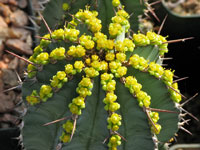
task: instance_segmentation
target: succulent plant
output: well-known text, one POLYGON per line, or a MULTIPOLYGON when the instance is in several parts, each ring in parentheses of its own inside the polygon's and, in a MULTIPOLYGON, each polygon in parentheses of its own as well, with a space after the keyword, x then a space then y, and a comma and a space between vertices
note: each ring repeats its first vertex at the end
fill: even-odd
POLYGON ((24 119, 24 127, 22 132, 24 145, 26 149, 42 150, 59 149, 104 150, 104 149, 115 150, 119 149, 124 150, 135 149, 133 150, 161 149, 165 143, 170 140, 181 126, 180 122, 181 116, 181 106, 179 103, 182 99, 182 95, 179 90, 177 82, 173 81, 174 71, 162 67, 162 60, 165 54, 168 50, 168 42, 165 37, 150 31, 145 34, 139 33, 130 34, 130 25, 129 20, 130 16, 121 4, 119 0, 112 0, 109 7, 114 7, 115 12, 109 24, 101 24, 97 11, 93 10, 88 6, 72 15, 72 20, 67 23, 63 28, 59 28, 49 32, 42 37, 39 45, 34 49, 34 53, 29 59, 29 64, 27 68, 27 78, 23 84, 23 98, 27 105, 28 109, 24 119), (102 32, 102 29, 105 33, 107 26, 107 34, 102 32))

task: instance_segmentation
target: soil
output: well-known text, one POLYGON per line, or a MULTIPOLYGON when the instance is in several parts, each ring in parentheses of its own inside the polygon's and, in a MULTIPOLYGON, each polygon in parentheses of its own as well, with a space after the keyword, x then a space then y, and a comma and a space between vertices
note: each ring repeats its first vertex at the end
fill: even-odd
POLYGON ((178 14, 182 16, 200 15, 200 0, 165 0, 165 2, 166 6, 172 10, 173 12, 178 14))
MULTIPOLYGON (((30 4, 28 0, 0 0, 0 150, 17 150, 22 148, 19 143, 19 139, 15 139, 20 135, 20 129, 23 124, 21 119, 23 114, 27 111, 22 101, 21 94, 21 80, 23 82, 25 69, 27 65, 24 61, 4 51, 7 50, 27 59, 28 59, 32 52, 34 45, 35 37, 34 39, 35 27, 30 19, 32 14, 30 4)), ((35 10, 39 7, 38 0, 31 0, 32 3, 35 10)))

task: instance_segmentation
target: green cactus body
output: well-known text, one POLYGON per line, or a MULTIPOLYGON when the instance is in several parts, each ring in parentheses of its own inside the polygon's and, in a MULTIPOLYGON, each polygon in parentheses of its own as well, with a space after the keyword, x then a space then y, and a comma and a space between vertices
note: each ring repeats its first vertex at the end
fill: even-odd
POLYGON ((74 16, 71 22, 72 26, 69 24, 63 28, 55 30, 50 34, 44 35, 39 46, 35 48, 34 53, 29 60, 34 63, 28 66, 28 78, 23 84, 23 99, 27 102, 28 110, 24 118, 25 125, 22 132, 24 145, 27 149, 42 150, 52 149, 89 150, 105 149, 114 150, 128 150, 132 149, 137 150, 151 150, 161 146, 174 136, 175 132, 178 130, 179 114, 178 104, 181 100, 181 96, 178 89, 177 83, 173 83, 173 71, 163 68, 159 63, 167 49, 163 50, 163 45, 167 43, 165 37, 158 35, 153 32, 149 32, 145 35, 140 33, 135 34, 131 37, 125 37, 129 30, 130 26, 128 19, 129 15, 123 8, 118 0, 111 1, 115 7, 116 15, 112 17, 112 21, 108 26, 109 37, 101 32, 106 27, 101 22, 96 11, 91 11, 88 6, 83 10, 79 10, 74 16), (56 120, 52 125, 43 126, 43 124, 56 120), (84 33, 86 23, 88 31, 84 33))

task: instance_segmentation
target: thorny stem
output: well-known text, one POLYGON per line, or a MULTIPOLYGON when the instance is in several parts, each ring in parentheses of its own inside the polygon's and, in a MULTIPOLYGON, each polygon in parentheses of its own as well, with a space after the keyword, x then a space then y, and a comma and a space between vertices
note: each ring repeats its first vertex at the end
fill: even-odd
POLYGON ((188 120, 183 120, 183 122, 181 122, 177 123, 181 126, 184 126, 182 125, 187 124, 188 126, 188 122, 192 119, 186 119, 188 120))
POLYGON ((187 111, 181 107, 179 108, 186 113, 194 119, 199 122, 199 119, 192 114, 187 111))
POLYGON ((173 111, 169 110, 166 110, 154 108, 145 108, 148 110, 152 111, 161 112, 174 113, 180 113, 178 112, 173 111))
POLYGON ((65 26, 66 28, 66 23, 71 25, 75 27, 77 26, 73 24, 66 20, 65 22, 65 26))
POLYGON ((181 126, 179 126, 179 130, 180 129, 186 132, 191 135, 194 135, 192 133, 183 127, 181 126))
POLYGON ((15 72, 17 76, 19 84, 22 84, 22 81, 17 71, 15 69, 15 72))
POLYGON ((126 138, 125 138, 117 132, 115 130, 114 133, 120 136, 123 140, 127 142, 126 138))
POLYGON ((16 89, 22 86, 20 85, 16 85, 18 86, 15 86, 5 90, 3 90, 3 93, 16 89))
POLYGON ((61 121, 66 120, 72 117, 70 116, 66 116, 68 117, 64 117, 60 119, 55 120, 51 122, 48 122, 48 123, 41 125, 43 126, 47 126, 61 121))
POLYGON ((197 92, 196 94, 184 102, 185 103, 180 104, 181 108, 182 107, 187 103, 195 98, 198 94, 197 92))
POLYGON ((43 21, 51 37, 52 32, 48 25, 46 21, 40 12, 38 12, 38 13, 43 21))
POLYGON ((151 7, 147 7, 148 11, 152 14, 157 21, 160 22, 160 20, 155 13, 151 7))
POLYGON ((146 107, 143 107, 143 109, 147 116, 149 120, 156 130, 157 131, 159 130, 157 129, 149 114, 146 107))
POLYGON ((173 81, 173 83, 177 83, 176 82, 184 80, 190 78, 188 77, 184 77, 173 81))
POLYGON ((185 99, 187 99, 187 97, 186 97, 175 89, 173 87, 169 86, 168 87, 174 91, 179 94, 185 99))
POLYGON ((183 42, 187 40, 194 39, 194 37, 187 37, 189 38, 178 39, 172 40, 165 42, 161 43, 163 44, 168 43, 169 44, 170 43, 183 42))
POLYGON ((46 38, 38 36, 35 36, 35 38, 37 38, 47 40, 51 41, 51 39, 46 38))
POLYGON ((172 57, 164 58, 163 59, 162 57, 158 59, 165 60, 169 60, 174 59, 172 57))
POLYGON ((78 21, 80 22, 78 23, 82 23, 82 21, 77 18, 73 15, 68 12, 69 17, 70 16, 78 21))
POLYGON ((106 137, 102 143, 103 144, 105 144, 108 139, 111 137, 109 136, 107 137, 106 137))
POLYGON ((157 34, 160 35, 161 32, 163 28, 165 22, 168 16, 169 15, 166 15, 162 22, 158 32, 157 34))
POLYGON ((158 0, 158 1, 153 2, 149 4, 151 6, 156 4, 161 3, 162 0, 158 0))
POLYGON ((36 65, 32 62, 18 55, 7 50, 5 50, 6 52, 24 61, 35 66, 36 65))
POLYGON ((76 122, 77 122, 78 115, 75 115, 73 118, 74 122, 72 131, 70 139, 70 142, 72 140, 75 130, 76 126, 76 122))
POLYGON ((19 75, 15 69, 15 72, 17 76, 19 85, 15 86, 5 90, 3 90, 3 93, 16 89, 22 86, 22 82, 23 83, 19 75))

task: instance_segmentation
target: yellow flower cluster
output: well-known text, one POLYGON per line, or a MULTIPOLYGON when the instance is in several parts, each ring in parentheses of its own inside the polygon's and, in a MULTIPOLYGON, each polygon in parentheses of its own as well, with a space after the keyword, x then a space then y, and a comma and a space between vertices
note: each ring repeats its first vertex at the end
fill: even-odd
POLYGON ((133 52, 135 45, 132 41, 133 40, 131 40, 127 38, 125 38, 124 41, 119 41, 121 40, 116 41, 114 47, 115 45, 115 49, 116 51, 125 53, 127 51, 133 52))
POLYGON ((52 91, 52 87, 48 85, 42 85, 40 89, 39 95, 41 100, 44 102, 46 102, 49 97, 50 99, 53 95, 52 91))
POLYGON ((96 49, 97 47, 97 50, 103 49, 108 50, 113 50, 114 45, 114 41, 106 38, 108 37, 104 34, 100 32, 96 32, 98 33, 95 33, 93 39, 97 44, 96 49))
POLYGON ((69 64, 65 65, 65 70, 66 74, 73 75, 74 75, 78 72, 79 73, 82 71, 85 66, 83 62, 81 61, 75 61, 74 66, 71 64, 69 64))
POLYGON ((116 84, 116 81, 114 80, 113 79, 114 76, 112 74, 104 73, 101 75, 101 83, 103 86, 102 85, 103 90, 104 90, 108 92, 114 92, 116 84))
POLYGON ((54 30, 51 35, 52 40, 53 39, 60 40, 64 40, 65 38, 64 34, 65 36, 65 31, 62 29, 56 29, 58 30, 54 30))
POLYGON ((67 55, 75 57, 81 57, 85 56, 86 51, 84 47, 80 45, 76 46, 72 45, 67 52, 67 55))
POLYGON ((136 96, 136 92, 137 93, 141 90, 142 86, 141 84, 137 82, 136 78, 135 78, 132 76, 128 76, 127 78, 126 76, 125 83, 125 87, 129 88, 129 90, 131 94, 135 94, 136 96))
POLYGON ((73 126, 73 122, 70 120, 69 120, 65 123, 64 123, 62 127, 63 127, 64 131, 60 137, 60 140, 65 143, 69 142, 70 141, 71 133, 72 135, 73 126))
POLYGON ((30 93, 32 94, 26 97, 27 102, 31 105, 35 105, 41 102, 46 102, 47 100, 48 99, 52 97, 53 95, 53 90, 51 86, 49 85, 42 85, 40 88, 39 95, 38 92, 35 90, 32 91, 34 92, 30 93))
POLYGON ((121 137, 120 136, 115 134, 116 135, 113 135, 110 137, 108 145, 109 149, 110 150, 117 150, 117 146, 121 145, 121 137))
POLYGON ((64 47, 61 47, 57 48, 51 51, 50 56, 50 58, 53 58, 55 60, 61 60, 66 58, 65 53, 65 48, 64 47))
POLYGON ((39 95, 36 90, 33 90, 31 94, 32 95, 27 96, 26 98, 27 102, 31 105, 34 105, 40 103, 39 95))
POLYGON ((85 47, 85 48, 89 50, 93 49, 95 44, 94 41, 93 41, 91 36, 87 35, 82 35, 79 39, 81 45, 85 47))
POLYGON ((47 34, 43 36, 40 42, 40 46, 43 48, 49 47, 48 46, 51 42, 51 35, 49 34, 47 34))
POLYGON ((138 83, 136 79, 132 76, 129 76, 125 78, 125 87, 129 88, 130 93, 134 94, 134 97, 135 95, 139 103, 140 108, 141 107, 146 106, 144 107, 149 107, 151 102, 150 103, 151 98, 147 93, 141 90, 142 86, 142 85, 138 83))
POLYGON ((99 71, 107 71, 108 69, 108 64, 107 62, 103 60, 104 61, 100 61, 99 56, 97 55, 92 55, 91 58, 87 58, 86 61, 86 63, 88 67, 87 66, 84 70, 86 74, 86 76, 91 77, 91 78, 95 77, 99 75, 99 71))
POLYGON ((30 63, 27 67, 28 78, 32 78, 36 76, 37 72, 37 68, 33 65, 31 64, 30 63))
POLYGON ((81 115, 81 109, 85 108, 85 100, 86 96, 90 96, 92 94, 91 92, 92 86, 93 88, 93 83, 92 83, 90 78, 84 77, 83 77, 81 81, 80 81, 76 90, 76 92, 80 95, 72 100, 72 103, 69 104, 69 107, 72 114, 81 115))
POLYGON ((159 78, 163 75, 164 71, 164 68, 160 65, 154 62, 151 62, 149 65, 149 66, 148 70, 150 74, 158 78, 159 78))
POLYGON ((112 4, 114 7, 118 7, 120 4, 120 0, 112 0, 112 4))
POLYGON ((130 65, 133 65, 131 66, 142 71, 146 69, 148 66, 148 61, 144 59, 145 58, 138 56, 140 55, 135 54, 133 55, 129 58, 129 61, 130 65))
POLYGON ((114 74, 116 75, 114 76, 118 78, 123 76, 126 75, 127 71, 127 67, 126 66, 122 66, 122 64, 118 61, 111 61, 109 64, 110 71, 114 74))
MULTIPOLYGON (((120 115, 114 112, 116 111, 120 108, 120 104, 116 102, 117 98, 117 97, 114 93, 115 88, 116 84, 116 81, 112 79, 114 78, 113 74, 103 73, 101 76, 101 82, 103 90, 107 91, 106 96, 103 101, 106 104, 104 108, 107 111, 112 112, 110 116, 109 116, 107 120, 108 124, 107 128, 113 131, 118 131, 121 124, 121 119, 122 119, 120 115)), ((122 143, 121 142, 119 138, 117 143, 117 140, 115 143, 109 142, 108 145, 111 148, 115 148, 122 143)), ((111 142, 115 135, 113 135, 110 139, 111 142)))
POLYGON ((130 28, 130 24, 128 20, 127 20, 129 17, 128 13, 123 9, 119 9, 117 13, 116 12, 116 16, 112 17, 112 23, 110 23, 109 28, 109 32, 110 36, 114 38, 119 35, 123 32, 128 32, 129 28, 130 28))
POLYGON ((47 52, 43 52, 39 54, 38 54, 35 60, 34 59, 34 63, 42 65, 45 65, 49 63, 49 54, 47 52))
MULTIPOLYGON (((139 57, 137 54, 134 54, 134 55, 130 57, 129 62, 135 69, 138 69, 142 71, 148 71, 149 73, 157 78, 162 79, 165 84, 170 87, 172 87, 168 89, 171 95, 171 99, 175 102, 179 103, 182 99, 180 92, 180 89, 179 91, 177 83, 173 83, 173 78, 174 72, 168 69, 165 70, 162 66, 154 62, 150 62, 149 65, 147 59, 146 61, 143 57, 139 57)), ((130 92, 133 93, 132 90, 130 89, 130 92)))
POLYGON ((64 29, 64 33, 65 39, 66 39, 73 42, 76 41, 77 41, 78 37, 78 36, 80 33, 80 31, 76 29, 73 29, 69 28, 71 29, 66 28, 64 29))
POLYGON ((164 72, 162 76, 162 78, 165 84, 169 86, 171 86, 173 82, 173 77, 174 73, 170 70, 164 70, 164 72))
POLYGON ((90 30, 94 33, 98 32, 100 31, 102 27, 101 22, 102 21, 97 18, 98 14, 98 12, 96 11, 90 11, 88 6, 87 8, 86 6, 86 10, 84 10, 80 9, 79 12, 78 11, 75 15, 75 17, 78 19, 87 24, 90 30))
POLYGON ((173 89, 175 89, 173 90, 171 89, 169 89, 171 96, 171 98, 174 102, 179 103, 182 99, 181 95, 180 94, 179 95, 180 91, 178 88, 178 84, 177 83, 173 83, 172 86, 173 89), (174 90, 176 90, 175 92, 174 90))
POLYGON ((151 126, 151 129, 152 133, 159 134, 162 128, 160 124, 157 123, 159 119, 159 113, 155 112, 148 112, 152 121, 153 121, 154 125, 150 122, 151 126), (154 126, 155 124, 155 128, 154 126))
POLYGON ((51 81, 50 85, 55 88, 58 88, 59 89, 63 87, 64 83, 68 81, 68 77, 67 79, 66 74, 64 71, 58 71, 56 75, 53 76, 52 80, 49 81, 51 81))
MULTIPOLYGON (((125 88, 126 86, 129 90, 131 94, 137 98, 138 102, 140 107, 144 107, 148 108, 150 106, 151 102, 151 97, 145 92, 141 90, 142 86, 142 85, 137 82, 136 78, 133 77, 133 76, 129 76, 125 78, 125 88)), ((158 134, 159 134, 161 129, 161 125, 156 122, 159 120, 159 114, 156 112, 152 112, 148 111, 147 113, 151 112, 150 113, 150 116, 153 122, 155 124, 153 125, 150 121, 151 127, 151 129, 153 133, 158 134), (155 125, 156 126, 156 130, 154 126, 155 125)))
POLYGON ((168 52, 168 43, 165 42, 167 42, 166 37, 164 37, 155 33, 156 32, 149 31, 145 34, 147 35, 141 34, 143 33, 133 34, 133 40, 136 46, 142 46, 153 45, 157 45, 159 48, 159 54, 162 56, 166 53, 168 52))

